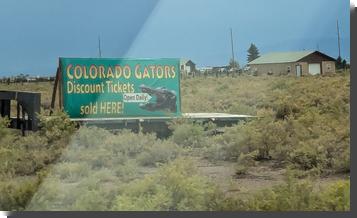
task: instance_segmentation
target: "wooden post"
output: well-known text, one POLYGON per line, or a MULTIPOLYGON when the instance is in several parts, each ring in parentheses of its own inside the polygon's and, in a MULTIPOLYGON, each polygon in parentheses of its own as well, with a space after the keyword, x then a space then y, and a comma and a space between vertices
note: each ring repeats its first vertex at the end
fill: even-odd
POLYGON ((22 136, 25 136, 25 131, 27 127, 26 122, 27 124, 26 119, 25 115, 26 115, 24 107, 23 106, 21 107, 22 111, 21 126, 22 136))
POLYGON ((55 105, 56 94, 59 80, 60 68, 58 67, 57 69, 55 81, 53 89, 51 104, 50 115, 52 115, 55 105))
POLYGON ((17 117, 16 121, 17 129, 20 129, 21 125, 20 127, 21 124, 20 123, 20 104, 16 98, 17 102, 17 117))
POLYGON ((59 83, 58 87, 59 87, 58 97, 59 101, 58 100, 59 105, 59 109, 62 110, 62 105, 63 107, 62 102, 62 87, 63 89, 62 84, 62 80, 61 69, 59 66, 59 77, 58 75, 59 80, 58 78, 59 83))

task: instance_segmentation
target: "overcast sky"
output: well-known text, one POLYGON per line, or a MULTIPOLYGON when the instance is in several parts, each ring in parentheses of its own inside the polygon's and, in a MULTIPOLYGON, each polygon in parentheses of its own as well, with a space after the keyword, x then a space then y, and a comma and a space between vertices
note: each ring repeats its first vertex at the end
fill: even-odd
POLYGON ((333 57, 338 57, 336 21, 339 19, 342 44, 342 58, 350 59, 350 4, 349 0, 223 0, 82 0, 0 0, 0 76, 23 73, 34 75, 49 75, 54 74, 58 63, 58 57, 98 57, 98 34, 101 38, 103 57, 159 58, 163 57, 186 58, 191 59, 199 66, 209 66, 226 65, 229 61, 231 54, 229 28, 233 29, 236 58, 242 66, 246 63, 247 50, 251 42, 255 43, 262 54, 274 51, 316 50, 318 46, 321 51, 333 57))

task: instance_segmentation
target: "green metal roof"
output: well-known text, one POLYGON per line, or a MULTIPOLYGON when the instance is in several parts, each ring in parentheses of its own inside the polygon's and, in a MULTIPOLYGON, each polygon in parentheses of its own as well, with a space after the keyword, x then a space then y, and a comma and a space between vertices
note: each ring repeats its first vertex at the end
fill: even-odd
POLYGON ((315 52, 313 51, 300 51, 296 52, 279 52, 269 53, 262 56, 248 63, 249 64, 261 64, 280 63, 287 63, 296 62, 305 57, 315 52))

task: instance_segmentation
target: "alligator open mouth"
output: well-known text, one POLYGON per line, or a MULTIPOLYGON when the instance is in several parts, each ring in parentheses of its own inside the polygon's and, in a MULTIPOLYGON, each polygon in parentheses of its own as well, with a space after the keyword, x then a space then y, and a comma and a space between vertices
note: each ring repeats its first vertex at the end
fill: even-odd
POLYGON ((162 87, 155 88, 151 88, 147 86, 141 84, 140 88, 143 93, 147 93, 151 96, 155 96, 156 97, 156 101, 155 102, 151 102, 145 103, 140 104, 140 108, 150 111, 168 111, 173 113, 177 112, 176 95, 177 94, 173 91, 162 87))

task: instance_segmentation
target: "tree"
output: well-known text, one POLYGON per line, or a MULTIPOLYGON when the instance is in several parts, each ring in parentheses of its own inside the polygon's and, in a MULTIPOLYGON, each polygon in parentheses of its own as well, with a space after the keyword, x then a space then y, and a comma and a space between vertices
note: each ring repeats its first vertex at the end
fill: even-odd
POLYGON ((348 67, 347 62, 344 58, 343 60, 340 56, 336 59, 336 68, 339 69, 346 69, 348 67))
POLYGON ((342 62, 342 68, 345 69, 347 68, 347 61, 344 59, 342 62))
POLYGON ((256 44, 251 43, 251 45, 249 49, 248 50, 248 55, 247 59, 249 63, 250 62, 260 57, 258 48, 254 45, 256 44))
POLYGON ((16 77, 16 82, 20 82, 22 86, 23 84, 26 80, 26 75, 22 73, 20 74, 16 77))
POLYGON ((336 67, 337 69, 341 69, 342 67, 342 59, 340 55, 336 60, 336 67))

